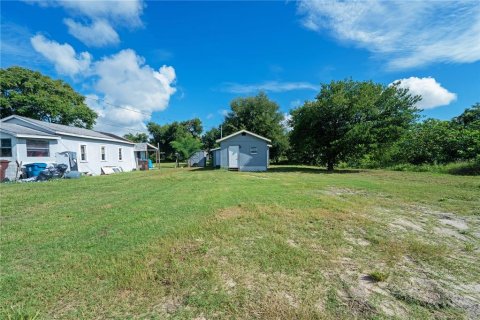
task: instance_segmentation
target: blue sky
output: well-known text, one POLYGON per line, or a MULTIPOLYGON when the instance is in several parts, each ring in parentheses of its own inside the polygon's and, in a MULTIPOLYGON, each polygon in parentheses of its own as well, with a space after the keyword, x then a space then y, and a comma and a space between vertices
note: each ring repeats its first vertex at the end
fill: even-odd
POLYGON ((232 99, 255 94, 263 89, 286 113, 306 100, 313 99, 318 92, 320 83, 338 79, 371 80, 387 84, 399 80, 414 93, 422 94, 425 98, 420 104, 426 117, 449 119, 480 100, 480 5, 476 2, 421 1, 357 2, 342 1, 266 2, 189 2, 95 1, 69 2, 47 1, 1 2, 1 68, 17 65, 37 70, 54 78, 61 78, 88 97, 87 103, 101 115, 96 128, 117 133, 142 131, 149 120, 161 123, 200 117, 206 130, 219 124, 232 99))

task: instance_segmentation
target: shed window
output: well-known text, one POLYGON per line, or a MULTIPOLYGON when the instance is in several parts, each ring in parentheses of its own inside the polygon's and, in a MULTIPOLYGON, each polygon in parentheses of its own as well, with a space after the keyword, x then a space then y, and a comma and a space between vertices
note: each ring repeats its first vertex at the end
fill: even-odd
POLYGON ((101 159, 102 161, 106 161, 106 148, 105 146, 101 146, 101 159))
POLYGON ((8 139, 1 139, 0 144, 0 157, 12 157, 12 148, 11 139, 7 138, 8 139))
POLYGON ((27 153, 27 157, 49 157, 49 142, 46 140, 31 140, 27 139, 26 142, 27 153))
POLYGON ((122 148, 119 148, 118 151, 118 160, 121 161, 123 160, 122 148))
POLYGON ((257 147, 250 147, 250 154, 257 154, 257 147))
POLYGON ((81 161, 87 161, 87 146, 85 145, 80 145, 80 157, 81 161))

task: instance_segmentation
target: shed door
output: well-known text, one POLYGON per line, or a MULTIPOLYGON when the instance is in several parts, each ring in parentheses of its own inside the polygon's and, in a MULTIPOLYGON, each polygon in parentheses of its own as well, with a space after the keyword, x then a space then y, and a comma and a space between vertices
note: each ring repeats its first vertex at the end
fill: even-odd
POLYGON ((239 146, 229 146, 228 149, 229 168, 237 168, 240 166, 238 165, 239 159, 239 146))

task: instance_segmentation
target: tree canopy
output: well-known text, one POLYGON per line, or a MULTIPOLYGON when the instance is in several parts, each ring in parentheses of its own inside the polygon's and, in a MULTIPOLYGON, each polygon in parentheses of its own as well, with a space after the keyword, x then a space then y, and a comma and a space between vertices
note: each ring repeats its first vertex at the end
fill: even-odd
POLYGON ((278 104, 268 98, 265 93, 261 92, 254 97, 238 98, 233 100, 230 105, 231 110, 227 115, 223 124, 223 135, 226 136, 240 130, 244 129, 265 137, 272 140, 272 147, 270 151, 270 156, 273 160, 277 160, 284 153, 288 146, 288 141, 285 130, 282 124, 284 116, 279 110, 278 104))
POLYGON ((361 81, 345 80, 343 81, 333 81, 327 84, 322 84, 320 92, 314 101, 308 101, 302 106, 292 111, 290 140, 293 148, 292 153, 298 161, 326 165, 329 171, 341 161, 358 158, 370 151, 385 148, 395 142, 416 119, 418 111, 414 105, 421 97, 410 95, 406 89, 400 89, 396 85, 386 86, 368 81, 361 81))
POLYGON ((73 88, 62 80, 54 80, 38 72, 19 67, 12 67, 5 69, 0 69, 0 117, 3 118, 14 114, 49 122, 86 128, 92 128, 98 115, 84 103, 85 98, 73 90, 73 88))
POLYGON ((201 149, 202 148, 202 144, 198 138, 194 137, 191 135, 185 135, 170 143, 174 150, 180 154, 181 158, 186 160, 187 159, 195 152, 201 149))
POLYGON ((145 133, 138 133, 134 134, 132 133, 128 133, 123 136, 123 137, 128 140, 135 143, 144 143, 148 142, 148 135, 145 133))
POLYGON ((210 150, 218 146, 216 142, 217 139, 220 139, 221 135, 220 129, 216 127, 213 127, 202 135, 202 141, 204 149, 209 151, 210 150))
POLYGON ((473 129, 480 130, 480 103, 475 103, 471 108, 467 108, 461 115, 452 119, 453 122, 462 126, 469 129, 473 129))
POLYGON ((175 159, 175 148, 170 144, 174 141, 177 141, 184 137, 189 136, 194 137, 198 140, 203 130, 202 124, 200 119, 196 118, 195 119, 179 122, 176 121, 171 123, 162 125, 152 122, 148 123, 147 127, 152 137, 152 141, 154 144, 158 143, 162 152, 165 152, 166 157, 171 160, 175 159))

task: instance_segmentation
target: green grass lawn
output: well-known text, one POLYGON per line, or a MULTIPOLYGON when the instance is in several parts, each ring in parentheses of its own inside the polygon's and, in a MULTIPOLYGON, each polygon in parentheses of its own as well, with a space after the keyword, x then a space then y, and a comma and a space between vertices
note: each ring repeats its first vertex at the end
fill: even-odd
POLYGON ((40 183, 6 184, 0 186, 1 224, 1 257, 0 318, 75 319, 105 318, 242 319, 469 318, 480 318, 480 178, 440 174, 379 171, 343 171, 331 174, 311 167, 275 167, 267 173, 245 173, 198 169, 194 170, 164 167, 159 170, 40 183))

